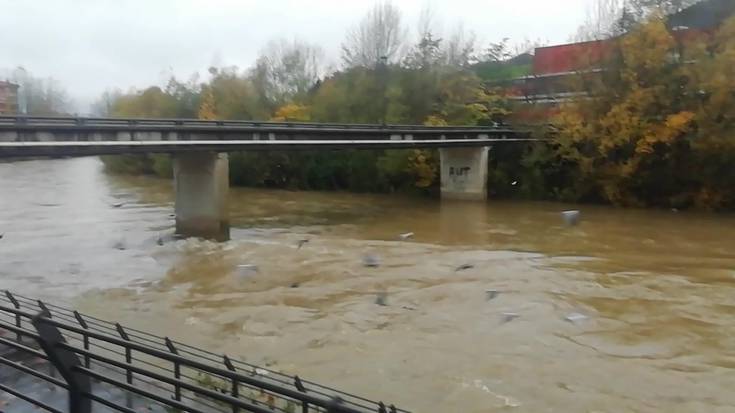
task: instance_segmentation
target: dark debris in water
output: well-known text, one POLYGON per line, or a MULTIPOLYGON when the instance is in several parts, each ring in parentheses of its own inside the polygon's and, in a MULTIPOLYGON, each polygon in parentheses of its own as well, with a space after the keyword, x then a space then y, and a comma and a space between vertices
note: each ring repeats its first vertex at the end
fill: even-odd
POLYGON ((515 319, 520 317, 520 314, 513 312, 505 312, 501 313, 501 319, 503 323, 507 323, 514 320, 515 319))
POLYGON ((379 293, 378 293, 375 300, 375 304, 379 305, 380 306, 387 306, 387 293, 383 292, 379 293))
POLYGON ((362 262, 365 267, 374 268, 376 268, 380 266, 380 260, 378 256, 370 254, 363 256, 362 262))
POLYGON ((455 272, 457 272, 471 269, 475 268, 473 264, 465 263, 467 264, 463 264, 455 268, 455 272))

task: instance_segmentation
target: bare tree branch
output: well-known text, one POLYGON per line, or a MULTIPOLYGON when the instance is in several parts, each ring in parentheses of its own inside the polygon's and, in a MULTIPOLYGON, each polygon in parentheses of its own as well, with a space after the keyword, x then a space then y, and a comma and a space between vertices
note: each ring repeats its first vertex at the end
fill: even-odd
POLYGON ((407 32, 402 23, 402 18, 400 10, 390 2, 386 1, 375 5, 362 20, 359 24, 348 32, 346 41, 342 46, 342 57, 344 64, 348 67, 362 66, 367 67, 372 67, 378 64, 382 58, 386 58, 389 63, 396 63, 402 59, 406 42, 407 32))
POLYGON ((324 73, 323 60, 323 52, 320 47, 296 40, 290 42, 283 40, 275 40, 270 42, 262 52, 256 63, 254 79, 270 101, 278 106, 284 103, 304 96, 324 73))

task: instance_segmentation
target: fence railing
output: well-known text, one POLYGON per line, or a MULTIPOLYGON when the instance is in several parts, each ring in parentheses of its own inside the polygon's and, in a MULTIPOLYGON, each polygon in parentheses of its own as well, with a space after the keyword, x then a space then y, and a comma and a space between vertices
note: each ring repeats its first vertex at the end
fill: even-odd
POLYGON ((330 413, 405 412, 392 405, 377 402, 225 356, 219 355, 162 337, 150 334, 5 291, 0 296, 0 368, 13 372, 15 380, 0 380, 0 393, 5 392, 44 411, 86 413, 102 408, 111 411, 134 413, 144 408, 151 412, 184 412, 203 413, 216 412, 297 413, 326 412, 330 413), (13 383, 42 383, 49 388, 47 392, 30 391, 27 384, 13 387, 13 383), (58 397, 65 393, 69 397, 58 397))

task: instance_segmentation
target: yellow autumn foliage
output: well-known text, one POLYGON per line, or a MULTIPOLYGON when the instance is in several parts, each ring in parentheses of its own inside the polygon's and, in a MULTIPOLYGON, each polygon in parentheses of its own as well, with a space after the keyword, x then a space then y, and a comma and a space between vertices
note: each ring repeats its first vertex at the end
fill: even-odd
POLYGON ((413 150, 408 159, 408 166, 407 170, 414 178, 416 187, 421 188, 426 188, 431 186, 435 182, 438 175, 438 163, 432 154, 432 152, 427 150, 413 150))
POLYGON ((447 126, 448 124, 445 119, 438 115, 429 115, 424 122, 424 125, 429 126, 447 126))
POLYGON ((198 119, 209 120, 213 120, 217 119, 216 110, 216 104, 215 100, 214 95, 210 89, 208 89, 202 93, 202 100, 199 107, 198 114, 198 119))
POLYGON ((311 120, 310 109, 308 106, 290 103, 285 105, 278 108, 275 113, 271 120, 276 121, 293 121, 306 122, 311 120))
POLYGON ((614 51, 603 71, 595 75, 584 73, 576 83, 584 97, 563 106, 553 121, 558 131, 555 136, 556 154, 569 165, 575 191, 583 198, 596 199, 621 205, 640 206, 651 205, 692 206, 716 208, 735 203, 735 190, 727 179, 733 179, 725 165, 735 160, 735 60, 735 19, 730 19, 713 38, 704 34, 684 40, 675 38, 661 18, 654 19, 616 40, 614 51))

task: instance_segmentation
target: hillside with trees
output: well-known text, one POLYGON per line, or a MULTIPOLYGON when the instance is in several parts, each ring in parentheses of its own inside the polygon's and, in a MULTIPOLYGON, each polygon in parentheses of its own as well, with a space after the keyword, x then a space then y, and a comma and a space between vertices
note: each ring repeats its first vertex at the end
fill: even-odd
MULTIPOLYGON (((491 196, 607 203, 624 206, 720 209, 735 209, 735 140, 732 136, 735 119, 735 72, 735 18, 703 35, 683 37, 667 26, 667 13, 678 11, 692 2, 639 0, 625 3, 612 0, 599 0, 578 34, 584 38, 611 39, 612 52, 594 77, 582 67, 569 86, 582 93, 560 106, 540 135, 549 139, 548 143, 498 147, 491 151, 489 192, 491 196)), ((211 68, 206 79, 170 80, 166 86, 125 93, 107 93, 97 106, 107 115, 131 117, 181 117, 186 118, 443 125, 487 125, 507 121, 517 107, 506 97, 500 79, 525 75, 528 65, 527 57, 515 57, 503 42, 480 48, 472 36, 459 29, 445 38, 432 30, 428 13, 419 26, 417 40, 410 42, 399 10, 390 3, 379 3, 346 35, 342 50, 342 66, 337 70, 325 68, 320 47, 299 41, 276 41, 266 46, 252 69, 211 68)), ((236 153, 231 155, 231 182, 236 185, 279 188, 389 192, 395 191, 438 194, 438 153, 433 150, 404 151, 376 151, 236 153)), ((170 174, 170 162, 166 156, 126 157, 105 158, 111 171, 170 174)))

